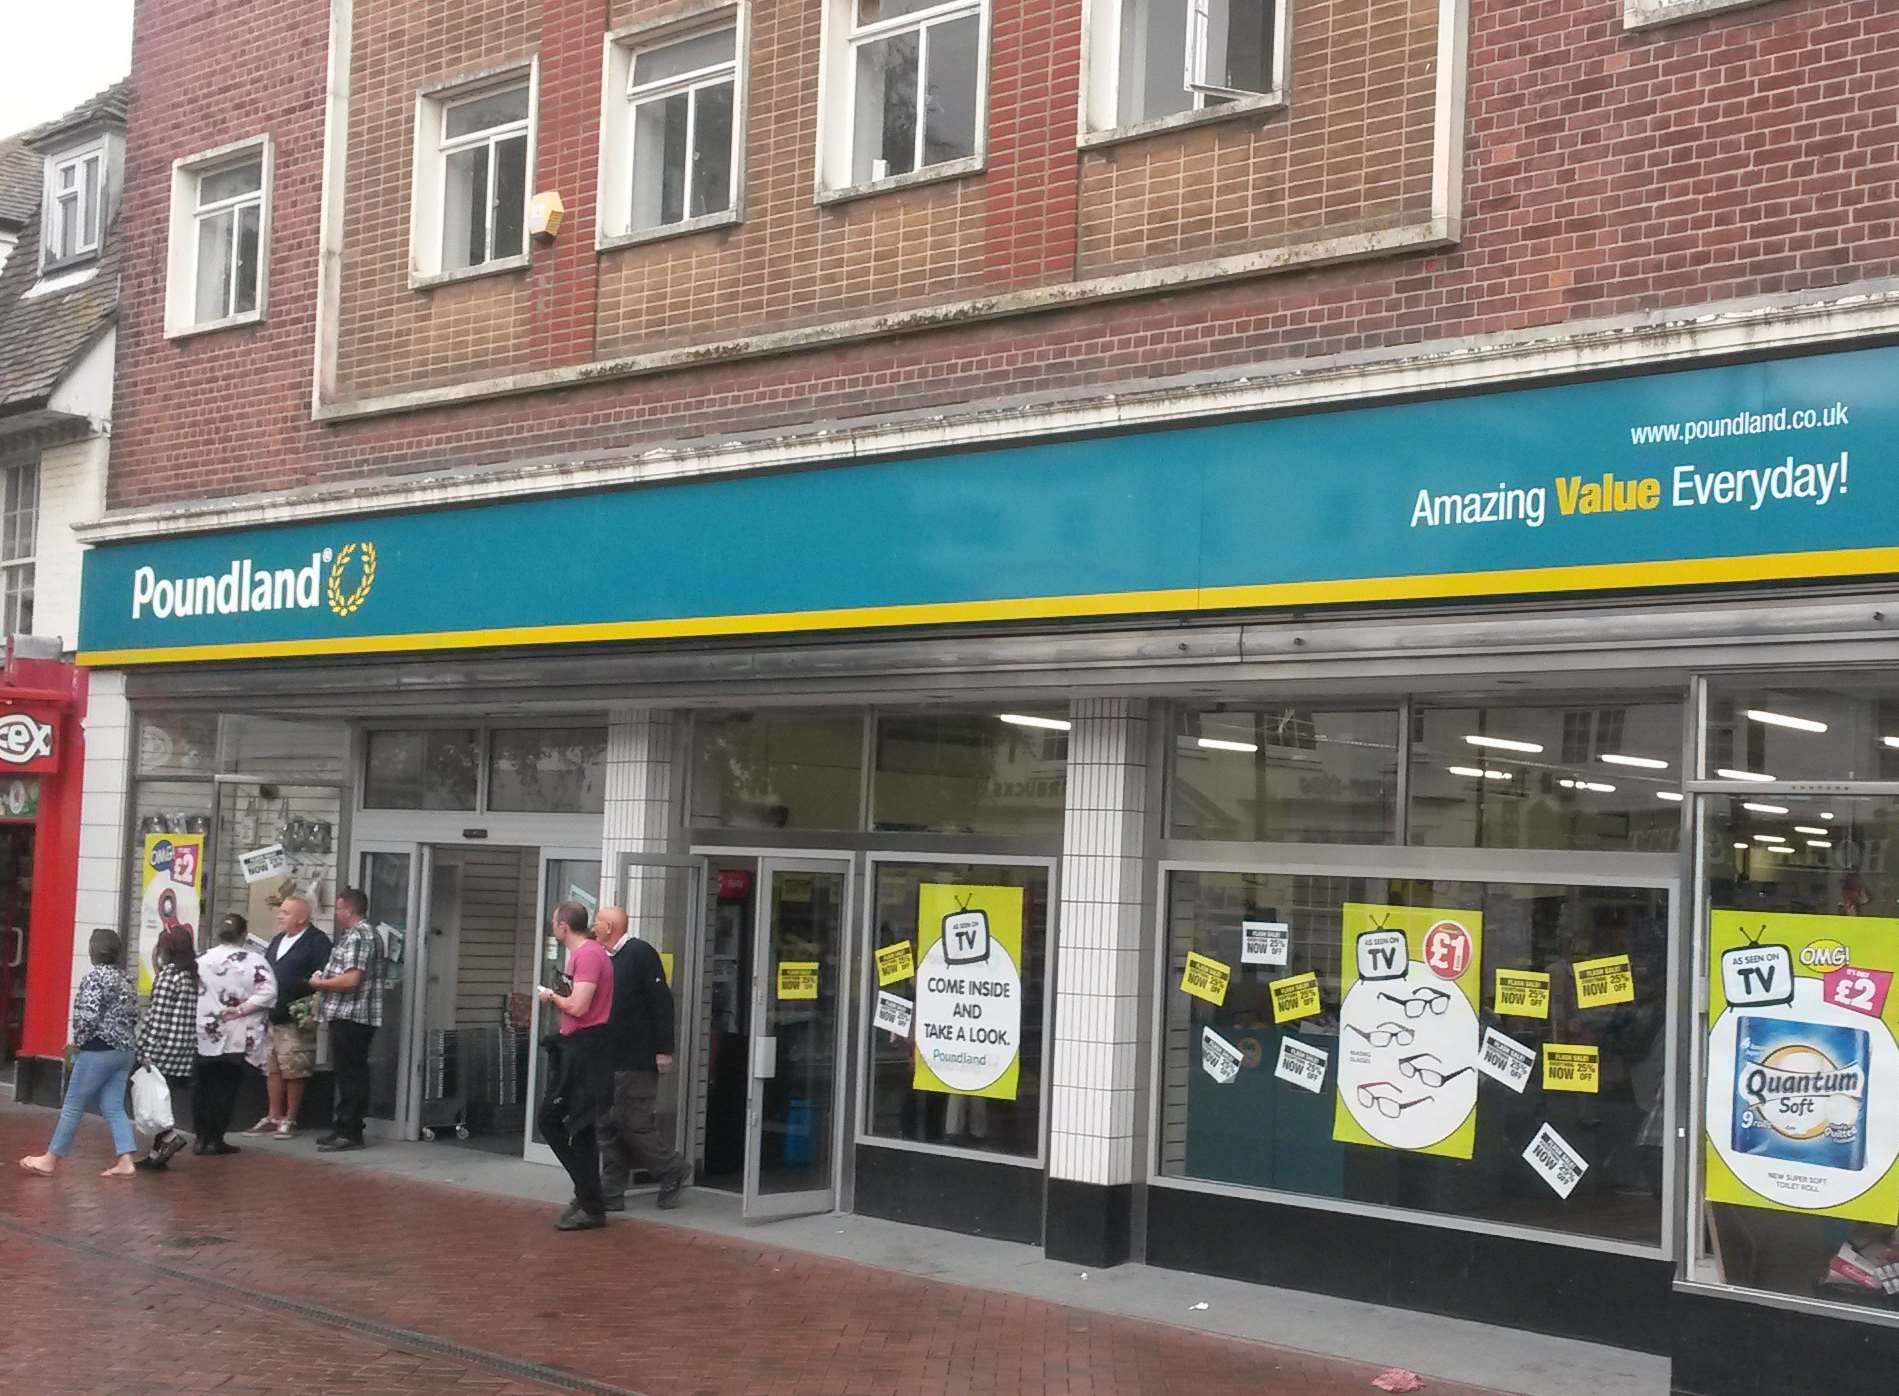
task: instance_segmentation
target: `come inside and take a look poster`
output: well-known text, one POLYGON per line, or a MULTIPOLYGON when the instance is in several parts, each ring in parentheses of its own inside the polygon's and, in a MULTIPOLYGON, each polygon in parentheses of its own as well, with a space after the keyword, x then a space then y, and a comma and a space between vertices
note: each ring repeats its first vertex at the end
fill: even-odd
POLYGON ((923 883, 918 891, 918 960, 916 968, 914 1089, 1014 1101, 1019 1087, 1022 1005, 1022 951, 1024 892, 1020 887, 923 883))

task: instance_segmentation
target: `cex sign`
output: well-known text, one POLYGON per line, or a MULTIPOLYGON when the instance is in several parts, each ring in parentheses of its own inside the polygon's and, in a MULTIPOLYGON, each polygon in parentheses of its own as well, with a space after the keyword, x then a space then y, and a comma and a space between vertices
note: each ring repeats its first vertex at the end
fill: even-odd
POLYGON ((0 707, 0 773, 50 773, 57 770, 57 738, 59 717, 51 711, 19 706, 0 707))

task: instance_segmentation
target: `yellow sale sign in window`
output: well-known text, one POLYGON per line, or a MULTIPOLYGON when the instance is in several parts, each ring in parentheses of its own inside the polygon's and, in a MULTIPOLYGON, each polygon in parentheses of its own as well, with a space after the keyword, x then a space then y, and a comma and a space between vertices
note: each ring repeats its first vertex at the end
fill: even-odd
POLYGON ((1230 965, 1190 951, 1186 957, 1180 989, 1184 992, 1216 1006, 1224 1005, 1231 974, 1230 965))

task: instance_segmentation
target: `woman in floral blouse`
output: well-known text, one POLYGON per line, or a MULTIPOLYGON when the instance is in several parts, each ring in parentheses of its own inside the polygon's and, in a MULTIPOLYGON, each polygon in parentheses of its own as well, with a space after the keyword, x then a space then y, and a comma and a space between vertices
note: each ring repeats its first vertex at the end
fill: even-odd
POLYGON ((261 1070, 265 1065, 268 1040, 267 1012, 277 999, 276 979, 262 953, 246 946, 248 927, 242 915, 230 914, 222 918, 216 933, 217 944, 198 959, 199 988, 196 1006, 196 1070, 193 1093, 194 1124, 197 1134, 196 1155, 233 1154, 240 1150, 224 1140, 247 1061, 261 1070))
MULTIPOLYGON (((162 1074, 174 1089, 188 1084, 198 1059, 196 1010, 199 988, 196 945, 191 931, 177 925, 161 932, 153 954, 154 977, 152 990, 138 1029, 138 1059, 162 1074)), ((134 1164, 140 1170, 163 1170, 188 1140, 178 1129, 166 1129, 154 1137, 149 1154, 134 1164)))
POLYGON ((121 938, 110 929, 95 929, 88 943, 92 967, 78 985, 71 1016, 72 1041, 77 1045, 61 1113, 47 1154, 22 1158, 19 1166, 29 1173, 51 1177, 60 1159, 69 1154, 82 1114, 93 1105, 111 1127, 117 1162, 101 1176, 126 1179, 134 1175, 135 1136, 125 1109, 126 1086, 134 1062, 136 992, 119 966, 123 951, 121 938))

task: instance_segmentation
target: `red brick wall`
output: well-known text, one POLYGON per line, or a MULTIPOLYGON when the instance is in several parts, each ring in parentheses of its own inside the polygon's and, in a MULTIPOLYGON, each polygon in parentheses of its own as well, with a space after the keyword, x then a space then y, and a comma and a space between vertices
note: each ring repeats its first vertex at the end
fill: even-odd
MULTIPOLYGON (((117 505, 421 468, 678 442, 699 435, 938 406, 1017 392, 1097 389, 1129 380, 1535 327, 1711 300, 1802 291, 1899 274, 1899 11, 1883 0, 1789 1, 1631 35, 1620 29, 1621 0, 1472 0, 1464 237, 1456 249, 1235 282, 1214 288, 492 402, 317 429, 304 424, 309 388, 319 102, 310 86, 327 0, 289 0, 200 22, 210 6, 141 7, 125 225, 132 228, 112 494, 117 505), (175 157, 266 126, 279 138, 279 165, 269 324, 174 347, 162 342, 163 173, 175 157), (304 43, 257 32, 266 12, 273 26, 296 26, 304 43), (246 107, 246 120, 214 121, 226 102, 246 107)), ((874 249, 920 213, 910 200, 951 200, 958 228, 989 213, 979 181, 962 181, 821 213, 784 204, 736 233, 706 233, 703 259, 662 273, 676 332, 697 319, 691 305, 747 295, 746 306, 808 304, 832 254, 854 275, 852 305, 877 304, 869 264, 816 235, 833 218, 874 249), (726 273, 726 247, 751 236, 764 244, 726 273)), ((810 196, 810 98, 777 97, 754 107, 749 191, 774 180, 810 196)), ((624 269, 683 256, 686 240, 602 259, 601 300, 658 314, 624 269)), ((754 44, 771 22, 815 36, 816 0, 760 0, 754 44)), ((641 332, 601 333, 603 354, 657 342, 641 332)), ((978 282, 995 243, 971 238, 978 282)), ((781 57, 796 49, 777 29, 764 46, 781 57)))

